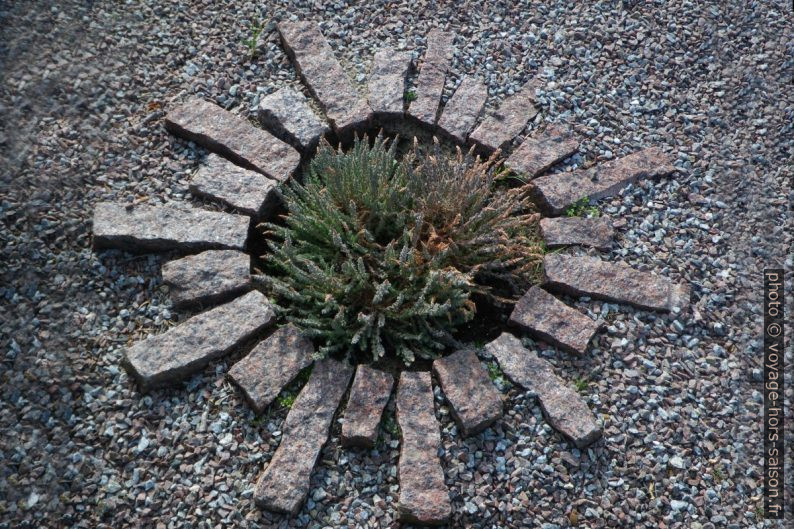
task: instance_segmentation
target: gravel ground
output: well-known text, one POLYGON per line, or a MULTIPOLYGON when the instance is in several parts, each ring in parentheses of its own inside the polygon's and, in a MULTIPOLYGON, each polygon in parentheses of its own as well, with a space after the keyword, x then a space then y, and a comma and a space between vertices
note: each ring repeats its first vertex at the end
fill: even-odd
MULTIPOLYGON (((259 512, 251 498, 253 482, 278 445, 284 408, 257 418, 223 377, 228 363, 218 362, 179 387, 142 395, 118 364, 123 347, 186 316, 171 309, 158 272, 164 257, 90 250, 90 214, 96 200, 186 199, 187 181, 201 152, 162 130, 162 109, 195 92, 245 115, 261 95, 297 80, 274 34, 272 20, 293 16, 317 20, 354 79, 363 83, 373 50, 385 45, 421 52, 427 29, 445 23, 459 35, 450 89, 462 73, 475 73, 485 78, 494 101, 537 75, 542 120, 571 122, 585 137, 580 153, 561 169, 626 154, 642 146, 659 145, 674 155, 681 172, 672 178, 635 186, 598 205, 604 213, 624 219, 615 249, 605 257, 689 281, 693 288, 691 311, 665 317, 601 302, 567 301, 606 320, 607 326, 585 357, 576 359, 539 345, 565 378, 587 380, 583 393, 604 424, 605 439, 580 453, 547 426, 534 400, 507 386, 506 418, 481 435, 461 441, 439 393, 444 466, 454 505, 453 527, 784 527, 761 519, 761 268, 785 264, 791 285, 792 193, 792 13, 788 2, 604 2, 583 4, 547 1, 527 7, 518 2, 449 3, 443 8, 427 2, 238 2, 234 8, 207 1, 49 2, 0 0, 0 219, 0 352, 0 527, 394 527, 398 440, 388 431, 371 453, 341 450, 337 423, 312 480, 314 493, 294 520, 259 512), (250 60, 245 44, 253 17, 267 22, 256 59, 250 60)), ((790 377, 786 405, 793 404, 790 377)))

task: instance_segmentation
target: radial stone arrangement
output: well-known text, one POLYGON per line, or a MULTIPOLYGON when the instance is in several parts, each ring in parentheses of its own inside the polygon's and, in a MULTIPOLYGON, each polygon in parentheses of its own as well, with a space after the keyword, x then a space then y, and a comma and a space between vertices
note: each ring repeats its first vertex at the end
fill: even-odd
MULTIPOLYGON (((264 330, 276 324, 276 316, 266 297, 252 286, 247 239, 251 222, 267 219, 279 202, 278 187, 292 177, 302 160, 309 159, 323 136, 342 141, 358 132, 409 123, 484 153, 507 149, 537 113, 530 84, 505 99, 497 110, 484 114, 488 90, 477 77, 465 77, 442 109, 441 96, 453 52, 454 35, 435 29, 428 34, 426 51, 420 65, 412 102, 404 101, 406 78, 414 67, 410 53, 382 50, 375 54, 366 99, 361 98, 315 23, 285 21, 277 25, 285 50, 324 115, 319 117, 303 94, 286 87, 261 100, 258 115, 262 129, 208 101, 192 99, 169 111, 164 122, 171 133, 202 145, 211 152, 191 181, 190 192, 233 209, 237 214, 209 211, 184 205, 96 204, 93 222, 95 248, 121 248, 138 252, 175 250, 189 255, 163 265, 163 277, 177 307, 213 306, 159 335, 152 336, 126 349, 123 361, 142 390, 177 382, 254 339, 267 336, 227 372, 257 414, 268 407, 284 387, 313 362, 314 345, 292 325, 284 325, 268 335, 264 330)), ((352 366, 333 359, 318 360, 286 418, 281 443, 256 483, 254 497, 261 508, 295 514, 308 496, 311 474, 345 394, 350 394, 342 416, 342 445, 373 447, 382 415, 395 387, 396 411, 401 434, 399 465, 400 494, 396 509, 401 521, 443 524, 452 512, 439 455, 440 431, 434 410, 433 377, 430 371, 403 371, 396 376, 366 365, 352 366)), ((592 257, 550 253, 544 260, 544 283, 531 288, 517 303, 508 321, 516 334, 524 332, 571 353, 583 354, 600 324, 553 296, 553 292, 613 301, 655 311, 678 311, 687 303, 688 288, 656 275, 592 257)), ((669 174, 675 171, 666 155, 652 147, 589 169, 543 175, 551 166, 578 151, 576 135, 562 126, 550 125, 513 148, 504 164, 533 182, 539 204, 549 216, 541 220, 542 234, 548 247, 583 245, 602 250, 610 248, 614 228, 608 218, 554 217, 582 199, 606 197, 637 179, 669 174)), ((513 383, 536 395, 548 423, 577 447, 586 447, 601 437, 601 426, 582 398, 556 375, 552 365, 527 348, 512 334, 505 332, 485 347, 513 383)), ((431 369, 447 400, 462 436, 476 435, 502 416, 503 400, 474 351, 461 350, 433 361, 431 369)))

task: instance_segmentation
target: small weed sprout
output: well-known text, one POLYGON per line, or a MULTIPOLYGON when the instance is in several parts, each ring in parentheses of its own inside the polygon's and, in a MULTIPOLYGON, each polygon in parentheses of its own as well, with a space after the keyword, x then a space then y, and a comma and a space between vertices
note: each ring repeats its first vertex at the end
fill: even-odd
POLYGON ((297 397, 296 393, 290 392, 286 392, 288 393, 283 393, 278 396, 277 400, 279 405, 286 408, 291 409, 297 397))
POLYGON ((301 388, 306 385, 312 372, 313 364, 300 371, 293 381, 285 388, 282 391, 276 399, 278 404, 282 407, 291 409, 296 399, 301 388))
POLYGON ((250 38, 244 40, 243 43, 249 50, 249 58, 253 59, 256 56, 259 39, 266 25, 265 21, 251 20, 250 33, 250 38))
POLYGON ((417 99, 417 95, 414 91, 410 90, 406 91, 405 90, 404 97, 405 101, 410 103, 411 102, 417 99))
POLYGON ((589 197, 584 197, 573 204, 571 204, 565 211, 565 215, 569 217, 599 217, 600 212, 596 205, 590 205, 590 201, 589 197))
POLYGON ((395 417, 393 414, 388 414, 390 415, 384 416, 382 423, 383 429, 391 435, 396 437, 400 435, 400 429, 395 417))
POLYGON ((507 379, 498 363, 494 360, 490 361, 484 362, 486 368, 490 379, 497 387, 501 392, 512 387, 512 383, 507 379))
POLYGON ((489 377, 493 382, 504 382, 504 376, 502 371, 497 362, 492 361, 485 363, 488 371, 489 377))

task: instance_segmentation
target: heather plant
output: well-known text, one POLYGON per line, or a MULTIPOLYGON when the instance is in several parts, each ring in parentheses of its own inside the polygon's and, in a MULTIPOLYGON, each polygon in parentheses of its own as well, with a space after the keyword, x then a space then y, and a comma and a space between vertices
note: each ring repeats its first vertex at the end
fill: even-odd
POLYGON ((459 150, 453 155, 445 154, 436 142, 429 153, 421 153, 416 143, 405 156, 398 156, 396 142, 379 137, 371 142, 360 138, 347 153, 321 144, 302 183, 294 181, 282 191, 288 211, 281 224, 262 224, 271 252, 264 256, 265 270, 256 279, 269 290, 281 312, 319 344, 318 355, 347 354, 363 360, 377 360, 392 354, 408 365, 418 358, 433 358, 454 342, 454 329, 475 317, 474 293, 499 300, 514 299, 518 291, 535 281, 542 255, 537 230, 537 216, 524 188, 510 189, 493 185, 493 160, 483 161, 459 150))
POLYGON ((413 209, 421 214, 423 247, 446 264, 471 275, 476 281, 471 290, 502 301, 512 301, 498 295, 494 283, 506 286, 509 296, 513 298, 537 281, 543 254, 538 228, 540 215, 529 198, 528 186, 513 188, 496 185, 496 155, 485 161, 457 149, 454 156, 444 154, 436 140, 432 152, 421 155, 415 140, 414 148, 406 158, 410 166, 409 191, 414 200, 413 209))

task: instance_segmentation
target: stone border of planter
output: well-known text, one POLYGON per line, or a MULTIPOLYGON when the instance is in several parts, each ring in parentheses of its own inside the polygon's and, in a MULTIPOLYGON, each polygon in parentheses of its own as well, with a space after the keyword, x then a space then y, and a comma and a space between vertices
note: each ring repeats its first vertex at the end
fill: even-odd
MULTIPOLYGON (((254 347, 228 370, 228 376, 257 414, 264 412, 283 388, 311 365, 312 372, 285 420, 281 442, 256 484, 253 496, 259 507, 295 515, 308 495, 310 477, 336 414, 340 414, 343 447, 373 447, 384 409, 394 393, 401 436, 397 511, 402 522, 443 525, 450 517, 451 503, 438 453, 440 441, 431 371, 402 371, 398 377, 366 365, 354 367, 332 359, 315 361, 313 344, 292 325, 282 326, 260 340, 277 318, 265 296, 251 285, 247 235, 252 221, 269 217, 281 187, 325 135, 338 138, 381 121, 417 121, 427 129, 486 151, 508 149, 538 111, 533 104, 533 82, 506 98, 496 109, 483 116, 488 94, 481 80, 465 76, 445 105, 441 104, 446 74, 453 56, 454 34, 437 29, 430 31, 415 86, 416 101, 404 101, 406 78, 412 66, 410 51, 378 50, 368 84, 368 98, 361 98, 315 22, 280 22, 277 27, 287 54, 324 115, 318 116, 303 93, 285 87, 263 98, 255 113, 267 131, 210 102, 190 98, 166 114, 166 128, 177 136, 199 143, 212 152, 194 175, 189 192, 243 215, 172 205, 97 203, 94 213, 94 247, 139 251, 174 251, 190 254, 165 264, 162 271, 176 306, 201 305, 206 309, 163 333, 151 336, 125 349, 124 364, 143 390, 178 382, 211 362, 246 347, 254 347)), ((589 256, 547 254, 544 264, 544 284, 533 287, 517 302, 508 322, 516 329, 561 349, 582 355, 602 324, 556 298, 553 292, 603 299, 657 311, 679 311, 688 303, 688 286, 653 274, 589 256)), ((530 179, 541 204, 554 216, 582 198, 608 196, 636 179, 670 174, 675 170, 666 154, 653 147, 588 169, 542 174, 578 149, 578 140, 566 127, 552 125, 529 135, 508 156, 506 166, 530 179)), ((549 424, 580 449, 600 439, 601 429, 587 403, 561 380, 552 365, 505 332, 485 347, 511 381, 535 396, 549 424)), ((433 361, 432 370, 462 436, 477 435, 502 417, 503 400, 476 351, 462 350, 433 361)), ((602 250, 610 248, 615 233, 609 218, 546 218, 541 221, 542 234, 549 247, 580 245, 602 250)))
POLYGON ((603 251, 609 250, 612 245, 614 237, 614 231, 611 219, 604 217, 585 218, 579 217, 549 217, 541 219, 540 224, 541 234, 548 248, 555 248, 572 245, 588 246, 603 251))
POLYGON ((95 248, 117 248, 132 252, 170 251, 191 252, 215 249, 243 250, 246 246, 249 218, 244 216, 208 211, 183 205, 171 204, 156 205, 142 204, 137 205, 100 202, 95 205, 93 220, 93 243, 95 248))

